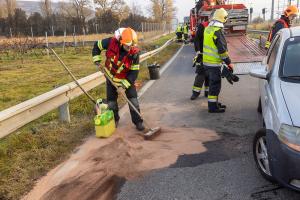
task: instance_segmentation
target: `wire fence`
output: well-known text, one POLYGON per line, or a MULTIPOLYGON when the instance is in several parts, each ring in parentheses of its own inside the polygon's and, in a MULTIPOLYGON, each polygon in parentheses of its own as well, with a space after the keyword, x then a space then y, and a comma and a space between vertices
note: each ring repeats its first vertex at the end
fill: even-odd
MULTIPOLYGON (((36 37, 32 34, 31 36, 23 37, 16 37, 6 38, 0 39, 0 60, 13 60, 18 59, 23 63, 24 56, 30 55, 41 56, 47 55, 50 53, 44 47, 50 47, 61 48, 62 53, 66 53, 66 51, 71 50, 80 53, 81 49, 87 46, 91 46, 98 40, 103 38, 112 36, 112 33, 90 34, 86 34, 84 31, 82 35, 77 34, 75 29, 73 30, 76 32, 70 33, 64 32, 63 36, 56 36, 54 32, 45 32, 45 37, 36 37)), ((169 33, 174 30, 175 24, 157 23, 153 23, 145 22, 140 24, 137 34, 140 42, 144 42, 165 33, 169 33)))

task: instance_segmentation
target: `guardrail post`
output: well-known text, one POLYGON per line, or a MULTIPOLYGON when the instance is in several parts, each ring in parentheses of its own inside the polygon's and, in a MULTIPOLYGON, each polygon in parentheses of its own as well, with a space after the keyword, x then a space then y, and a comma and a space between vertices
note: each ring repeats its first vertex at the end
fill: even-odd
POLYGON ((59 119, 60 121, 69 123, 71 122, 69 108, 69 104, 68 102, 58 107, 59 113, 59 119))

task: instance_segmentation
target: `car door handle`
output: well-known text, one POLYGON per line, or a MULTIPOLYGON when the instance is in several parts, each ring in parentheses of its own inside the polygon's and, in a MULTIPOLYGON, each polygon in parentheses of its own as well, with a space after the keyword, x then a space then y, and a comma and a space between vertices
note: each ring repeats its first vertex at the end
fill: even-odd
POLYGON ((266 104, 268 100, 268 97, 266 96, 264 98, 266 104))

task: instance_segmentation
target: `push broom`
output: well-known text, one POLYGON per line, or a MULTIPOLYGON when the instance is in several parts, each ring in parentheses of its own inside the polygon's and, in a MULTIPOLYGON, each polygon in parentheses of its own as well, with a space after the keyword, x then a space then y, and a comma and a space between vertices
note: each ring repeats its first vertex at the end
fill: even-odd
MULTIPOLYGON (((144 119, 142 115, 139 111, 127 97, 124 90, 116 85, 110 77, 104 72, 103 67, 100 66, 99 68, 106 78, 117 90, 121 95, 124 99, 139 116, 143 121, 146 127, 146 131, 144 132, 143 136, 145 140, 149 140, 161 133, 161 129, 160 127, 156 127, 152 128, 151 127, 148 122, 144 119)), ((52 48, 48 47, 47 47, 55 56, 61 64, 69 74, 77 85, 90 100, 97 106, 97 102, 95 100, 80 84, 77 80, 76 78, 70 70, 62 60, 52 48)))

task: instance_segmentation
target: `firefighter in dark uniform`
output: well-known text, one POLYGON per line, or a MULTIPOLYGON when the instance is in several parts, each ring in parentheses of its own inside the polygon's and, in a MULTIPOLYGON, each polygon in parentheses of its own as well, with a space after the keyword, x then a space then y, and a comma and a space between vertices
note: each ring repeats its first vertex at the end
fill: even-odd
POLYGON ((209 76, 209 82, 208 105, 208 111, 212 113, 220 113, 225 112, 226 106, 218 102, 218 97, 221 90, 221 67, 224 62, 232 73, 233 71, 233 66, 229 57, 228 53, 227 44, 223 30, 224 24, 227 20, 228 14, 226 10, 222 8, 215 10, 212 20, 207 28, 206 27, 204 32, 203 55, 203 64, 209 76))
MULTIPOLYGON (((106 59, 104 67, 104 71, 114 82, 118 87, 122 87, 125 91, 126 95, 136 108, 139 110, 139 105, 137 97, 137 92, 134 83, 138 76, 139 70, 139 50, 136 46, 137 42, 137 37, 136 33, 133 29, 129 28, 120 28, 115 32, 115 36, 100 40, 95 43, 92 52, 93 60, 96 65, 100 67, 101 57, 101 51, 105 50, 106 59)), ((117 90, 107 79, 106 83, 107 91, 107 100, 109 108, 113 111, 116 123, 117 125, 120 118, 118 112, 118 106, 117 102, 118 94, 117 90)), ((142 120, 136 112, 129 106, 130 110, 131 118, 136 127, 139 131, 143 131, 145 128, 142 120)))
POLYGON ((183 28, 182 25, 178 24, 177 29, 176 27, 176 32, 177 40, 178 42, 182 41, 183 28))
POLYGON ((206 74, 202 63, 203 55, 202 57, 203 51, 203 45, 204 31, 205 27, 207 27, 209 23, 208 21, 204 21, 198 25, 196 34, 194 40, 194 46, 196 53, 196 57, 195 55, 193 67, 196 67, 196 78, 195 76, 194 84, 192 90, 192 95, 190 99, 194 100, 200 95, 201 91, 205 90, 205 97, 208 97, 209 84, 207 72, 206 74), (204 82, 204 87, 203 85, 204 82))
POLYGON ((188 39, 189 27, 187 23, 185 23, 183 27, 184 42, 187 43, 188 43, 188 39))
POLYGON ((270 49, 269 48, 273 39, 277 32, 283 28, 290 28, 294 19, 299 15, 299 11, 297 7, 293 5, 291 5, 286 8, 283 15, 282 14, 281 18, 277 20, 271 28, 270 32, 269 33, 268 38, 266 42, 265 47, 266 49, 270 49))

